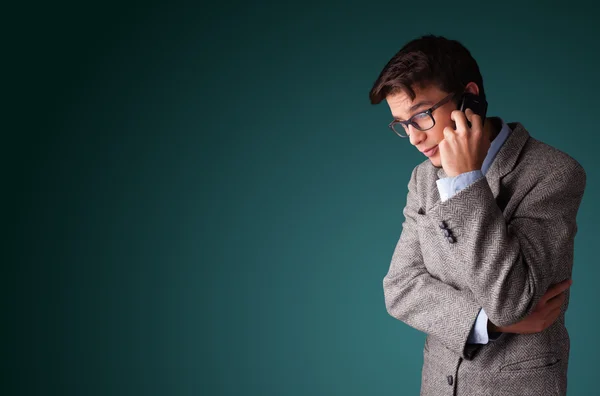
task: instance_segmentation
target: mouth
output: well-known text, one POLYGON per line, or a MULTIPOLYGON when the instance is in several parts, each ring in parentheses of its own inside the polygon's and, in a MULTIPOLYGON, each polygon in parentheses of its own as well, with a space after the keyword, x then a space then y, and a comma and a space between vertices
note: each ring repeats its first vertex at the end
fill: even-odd
POLYGON ((430 157, 436 154, 438 149, 438 145, 434 146, 434 147, 422 152, 425 156, 430 157))

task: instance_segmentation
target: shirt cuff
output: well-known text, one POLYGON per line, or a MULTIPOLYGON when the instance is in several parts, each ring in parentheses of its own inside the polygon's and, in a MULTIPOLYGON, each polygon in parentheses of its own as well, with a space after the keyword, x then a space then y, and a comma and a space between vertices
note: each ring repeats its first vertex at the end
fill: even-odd
POLYGON ((457 193, 479 179, 484 176, 482 170, 473 170, 475 171, 466 172, 458 175, 454 177, 449 177, 443 178, 436 180, 436 182, 440 196, 441 202, 445 201, 449 199, 457 193))
POLYGON ((488 336, 487 325, 488 319, 487 315, 483 309, 481 308, 474 325, 468 338, 467 343, 472 344, 487 344, 489 340, 488 336))

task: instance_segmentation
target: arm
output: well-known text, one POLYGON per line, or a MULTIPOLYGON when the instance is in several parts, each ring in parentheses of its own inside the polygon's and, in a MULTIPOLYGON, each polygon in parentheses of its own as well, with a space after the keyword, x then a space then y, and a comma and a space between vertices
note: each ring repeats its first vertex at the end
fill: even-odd
MULTIPOLYGON (((454 177, 449 177, 438 179, 436 183, 442 201, 446 201, 458 192, 484 176, 481 170, 472 171, 460 174, 454 177)), ((468 344, 486 344, 490 341, 495 341, 504 333, 488 331, 490 323, 483 307, 479 313, 467 340, 468 344)))
POLYGON ((407 202, 403 211, 405 219, 402 225, 402 231, 394 251, 389 269, 383 280, 384 295, 387 312, 393 317, 418 330, 434 336, 443 342, 446 347, 465 359, 471 360, 481 345, 467 343, 467 339, 481 307, 469 291, 461 291, 431 276, 427 271, 422 258, 416 218, 419 207, 416 189, 416 167, 412 173, 408 186, 407 202))
POLYGON ((486 179, 480 178, 447 200, 441 203, 431 212, 441 220, 445 220, 456 236, 456 243, 450 245, 450 258, 462 262, 463 277, 479 303, 483 306, 492 324, 502 327, 518 322, 531 313, 552 282, 556 281, 553 275, 554 269, 560 266, 572 266, 574 239, 577 230, 576 216, 586 184, 586 173, 576 162, 568 162, 538 182, 523 198, 508 223, 497 205, 486 179))

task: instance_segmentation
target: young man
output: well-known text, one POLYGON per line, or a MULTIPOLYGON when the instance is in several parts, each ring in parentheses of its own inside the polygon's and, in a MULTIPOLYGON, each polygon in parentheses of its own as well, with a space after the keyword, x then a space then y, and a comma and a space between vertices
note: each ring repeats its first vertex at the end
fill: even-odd
POLYGON ((477 63, 466 48, 456 41, 436 36, 424 36, 408 43, 387 63, 370 92, 371 104, 377 104, 386 99, 394 119, 389 127, 428 157, 413 169, 410 179, 401 233, 383 282, 386 308, 390 315, 427 334, 421 380, 421 395, 565 395, 570 342, 564 319, 568 303, 576 231, 576 217, 586 184, 586 173, 578 162, 566 154, 532 137, 520 122, 506 122, 498 117, 481 117, 468 108, 464 113, 457 108, 465 91, 485 100, 483 81, 477 63))

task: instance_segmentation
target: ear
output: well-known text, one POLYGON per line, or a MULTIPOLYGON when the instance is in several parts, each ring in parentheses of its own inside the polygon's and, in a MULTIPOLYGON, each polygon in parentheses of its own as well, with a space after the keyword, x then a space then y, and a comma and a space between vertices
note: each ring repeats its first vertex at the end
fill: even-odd
POLYGON ((468 92, 469 92, 475 95, 479 95, 479 88, 475 82, 469 82, 465 87, 465 91, 468 92))

